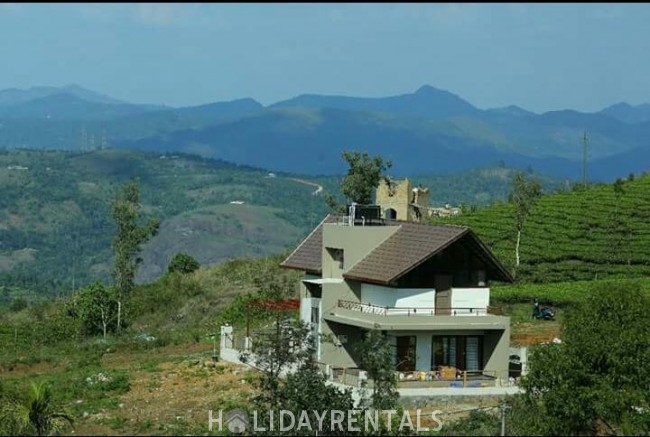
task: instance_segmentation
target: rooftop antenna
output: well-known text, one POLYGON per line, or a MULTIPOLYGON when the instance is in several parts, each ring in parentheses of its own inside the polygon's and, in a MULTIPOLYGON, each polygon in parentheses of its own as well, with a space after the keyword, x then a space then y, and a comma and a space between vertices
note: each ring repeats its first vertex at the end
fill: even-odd
POLYGON ((583 139, 582 137, 583 143, 583 184, 585 188, 587 185, 587 150, 588 138, 586 130, 585 130, 583 134, 583 139))

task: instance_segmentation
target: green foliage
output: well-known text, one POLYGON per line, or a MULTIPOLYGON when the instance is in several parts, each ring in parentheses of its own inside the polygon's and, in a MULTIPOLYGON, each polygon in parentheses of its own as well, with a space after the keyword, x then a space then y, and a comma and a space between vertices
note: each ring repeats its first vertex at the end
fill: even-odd
POLYGON ((509 197, 514 206, 514 212, 515 224, 517 231, 517 239, 515 249, 515 267, 519 267, 520 263, 520 257, 519 252, 521 237, 525 222, 529 215, 530 211, 541 195, 541 186, 537 180, 527 180, 524 172, 517 172, 513 178, 513 190, 509 197))
POLYGON ((470 412, 469 416, 443 425, 441 435, 448 436, 500 436, 500 421, 498 416, 491 412, 476 410, 470 412))
POLYGON ((385 335, 381 331, 371 330, 366 333, 366 336, 363 341, 359 343, 357 352, 361 358, 361 368, 367 371, 369 379, 373 380, 372 393, 372 407, 378 410, 388 410, 395 409, 399 395, 397 388, 397 381, 393 364, 394 352, 385 335))
MULTIPOLYGON (((650 176, 643 176, 624 184, 624 192, 617 197, 611 185, 592 186, 578 190, 542 196, 530 210, 522 235, 520 250, 521 263, 517 271, 517 279, 523 282, 545 283, 602 279, 642 277, 650 275, 650 176)), ((447 223, 470 226, 504 264, 512 270, 515 266, 515 255, 512 248, 516 246, 517 230, 513 224, 514 206, 510 203, 480 208, 472 214, 454 217, 430 219, 434 223, 447 223)))
POLYGON ((186 274, 187 273, 191 273, 195 271, 200 268, 199 262, 191 256, 187 254, 183 253, 177 253, 171 260, 168 267, 168 273, 178 272, 186 274))
POLYGON ((116 285, 118 306, 117 313, 117 331, 121 329, 121 314, 122 300, 128 297, 133 289, 136 270, 137 265, 143 260, 137 256, 144 243, 157 233, 160 223, 158 219, 151 219, 144 225, 139 225, 141 207, 139 190, 137 182, 133 181, 124 185, 113 201, 112 206, 112 216, 117 227, 117 232, 113 240, 114 261, 113 276, 116 285))
POLYGON ((89 336, 101 334, 106 338, 107 333, 115 331, 117 324, 117 317, 118 305, 115 290, 107 287, 103 284, 99 282, 95 282, 86 287, 75 292, 75 293, 67 304, 69 313, 73 318, 77 318, 80 322, 82 331, 81 334, 89 336))
POLYGON ((24 401, 14 400, 9 400, 3 405, 2 412, 2 422, 10 434, 17 435, 34 434, 39 436, 48 435, 55 433, 64 429, 66 425, 72 425, 74 421, 69 413, 58 408, 55 403, 52 391, 49 385, 41 383, 32 383, 29 394, 24 401))
POLYGON ((254 405, 262 411, 275 410, 281 409, 283 401, 282 385, 280 381, 280 375, 282 371, 286 371, 293 366, 301 367, 313 354, 314 346, 309 327, 299 321, 292 322, 286 321, 277 321, 268 331, 259 333, 255 337, 251 351, 242 353, 242 359, 245 363, 254 359, 256 368, 261 369, 261 375, 257 382, 258 393, 253 399, 254 405))
POLYGON ((496 286, 491 288, 491 301, 501 303, 531 303, 535 298, 539 298, 542 302, 565 307, 571 306, 586 299, 590 294, 594 287, 598 286, 615 290, 628 287, 630 283, 636 285, 639 291, 650 296, 650 278, 634 278, 628 279, 620 278, 615 279, 592 281, 572 281, 543 284, 531 284, 521 283, 503 286, 496 286))
POLYGON ((522 386, 525 390, 524 399, 537 414, 543 417, 541 433, 545 435, 592 433, 600 432, 647 435, 650 431, 650 388, 647 383, 650 379, 650 350, 647 346, 650 342, 650 296, 642 294, 633 283, 615 290, 605 287, 598 287, 582 302, 566 314, 563 330, 563 343, 536 346, 531 352, 529 374, 522 380, 522 386))
MULTIPOLYGON (((354 403, 350 388, 342 391, 336 387, 326 384, 326 378, 311 360, 315 350, 314 338, 311 334, 309 326, 299 321, 283 321, 275 323, 269 330, 254 336, 252 353, 243 355, 244 361, 255 357, 255 366, 262 371, 255 383, 258 393, 252 400, 252 407, 257 411, 263 425, 273 435, 278 434, 277 418, 275 428, 272 432, 269 421, 271 411, 278 418, 281 410, 292 411, 297 421, 303 411, 308 411, 307 416, 312 426, 312 435, 347 435, 347 412, 353 409, 354 403), (330 429, 331 422, 324 419, 322 429, 318 430, 318 420, 314 410, 318 411, 320 416, 334 410, 344 411, 345 416, 343 431, 335 427, 330 429), (286 375, 286 382, 280 378, 280 372, 296 369, 286 375)), ((293 435, 306 435, 306 427, 297 431, 295 426, 288 434, 293 435)))
MULTIPOLYGON (((163 226, 157 237, 144 246, 135 282, 152 280, 166 269, 170 258, 175 252, 188 251, 202 263, 216 263, 232 257, 265 256, 282 250, 288 245, 294 245, 321 221, 327 210, 321 197, 312 195, 313 187, 296 182, 283 175, 268 179, 266 171, 183 154, 167 155, 138 153, 115 149, 81 153, 77 152, 22 150, 0 151, 0 220, 5 225, 0 227, 0 283, 5 286, 0 295, 0 303, 8 306, 14 297, 23 297, 30 302, 68 292, 97 280, 110 282, 113 257, 110 240, 117 230, 111 214, 111 202, 119 188, 137 176, 143 222, 157 216, 163 223, 194 230, 190 238, 178 238, 178 233, 163 226), (27 171, 11 171, 6 168, 13 165, 29 167, 27 171), (246 205, 229 205, 233 199, 245 199, 246 205)), ((329 190, 331 183, 318 181, 329 190)))
POLYGON ((537 180, 527 180, 525 174, 522 172, 518 172, 513 176, 512 187, 513 185, 512 192, 509 197, 509 201, 513 203, 514 207, 514 212, 516 227, 520 232, 532 208, 541 194, 541 186, 537 180))
POLYGON ((19 312, 28 307, 28 303, 26 299, 21 297, 20 297, 13 299, 9 307, 10 311, 15 312, 19 312))
POLYGON ((374 193, 380 181, 384 176, 385 171, 392 167, 392 163, 384 160, 381 156, 370 157, 366 152, 361 153, 356 151, 343 151, 342 156, 347 162, 349 166, 347 174, 341 184, 341 191, 349 201, 361 204, 372 204, 374 193))

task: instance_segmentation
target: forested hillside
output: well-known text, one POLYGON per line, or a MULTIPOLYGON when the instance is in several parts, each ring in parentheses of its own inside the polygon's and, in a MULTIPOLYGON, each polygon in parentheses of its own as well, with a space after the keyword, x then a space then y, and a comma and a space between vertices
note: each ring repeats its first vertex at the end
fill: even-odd
POLYGON ((71 290, 73 279, 77 287, 93 279, 109 279, 111 264, 111 240, 114 234, 114 224, 110 214, 111 200, 121 184, 134 178, 138 179, 145 216, 162 219, 161 232, 144 248, 139 280, 151 280, 164 271, 171 256, 176 252, 186 251, 204 263, 215 263, 233 257, 273 254, 297 242, 327 211, 321 198, 312 195, 313 187, 296 182, 280 175, 272 179, 265 171, 192 156, 146 154, 115 150, 88 152, 23 151, 0 151, 0 285, 6 288, 16 286, 38 293, 45 291, 63 293, 71 290), (245 204, 230 204, 241 200, 245 204))

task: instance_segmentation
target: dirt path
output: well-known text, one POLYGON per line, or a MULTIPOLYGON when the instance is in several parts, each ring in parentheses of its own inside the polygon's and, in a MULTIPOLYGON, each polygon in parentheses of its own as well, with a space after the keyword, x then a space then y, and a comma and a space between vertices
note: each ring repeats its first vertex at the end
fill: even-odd
POLYGON ((319 195, 323 190, 323 186, 313 182, 302 179, 294 178, 287 178, 289 179, 299 183, 312 186, 317 188, 313 193, 312 191, 312 195, 319 195))

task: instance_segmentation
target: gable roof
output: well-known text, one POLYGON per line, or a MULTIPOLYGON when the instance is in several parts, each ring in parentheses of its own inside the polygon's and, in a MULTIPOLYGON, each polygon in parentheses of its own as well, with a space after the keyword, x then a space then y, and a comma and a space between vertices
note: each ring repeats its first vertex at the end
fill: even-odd
POLYGON ((400 228, 343 275, 347 279, 362 280, 385 284, 389 283, 416 267, 427 259, 443 249, 470 230, 466 227, 443 225, 428 225, 404 221, 399 223, 400 228))
POLYGON ((301 270, 312 273, 322 274, 322 268, 323 225, 326 223, 336 223, 338 219, 337 215, 332 214, 328 214, 321 222, 279 266, 301 270))
MULTIPOLYGON (((351 268, 343 274, 343 278, 388 285, 456 242, 462 241, 488 265, 498 279, 507 282, 512 282, 513 278, 485 244, 468 227, 452 225, 440 225, 426 224, 404 221, 393 221, 394 225, 400 227, 391 235, 351 268)), ((311 273, 322 274, 323 224, 328 223, 337 223, 338 215, 329 214, 280 266, 302 270, 311 273)))
POLYGON ((507 282, 512 282, 513 278, 509 273, 490 251, 469 228, 463 226, 422 224, 413 222, 399 221, 400 229, 389 237, 343 275, 344 278, 377 283, 386 285, 396 280, 453 244, 461 240, 466 241, 472 251, 478 254, 495 272, 498 278, 507 282))

